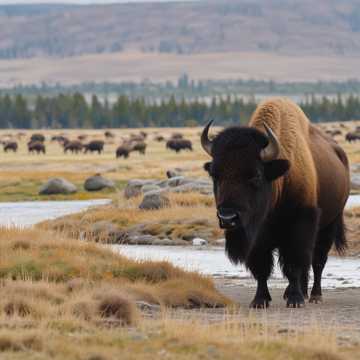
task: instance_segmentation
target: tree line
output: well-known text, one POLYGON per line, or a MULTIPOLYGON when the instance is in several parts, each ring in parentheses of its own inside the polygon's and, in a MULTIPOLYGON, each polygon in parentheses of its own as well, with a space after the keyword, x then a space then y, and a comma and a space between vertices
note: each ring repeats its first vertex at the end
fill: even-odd
MULTIPOLYGON (((29 129, 52 128, 116 128, 139 127, 174 127, 202 125, 209 119, 214 118, 219 125, 246 124, 257 105, 255 98, 248 99, 229 97, 214 97, 208 100, 177 101, 173 95, 168 99, 149 103, 143 98, 131 98, 127 96, 119 96, 111 105, 106 99, 102 101, 94 94, 89 102, 82 93, 62 94, 52 97, 37 96, 32 102, 21 94, 12 96, 0 95, 0 128, 20 128, 29 129)), ((360 119, 360 97, 352 95, 344 97, 339 95, 335 98, 310 96, 299 104, 313 122, 344 121, 360 119)))
POLYGON ((317 94, 329 96, 333 96, 337 94, 360 94, 360 81, 355 79, 340 82, 334 81, 300 82, 276 82, 269 80, 250 80, 238 79, 228 80, 224 79, 212 80, 195 80, 190 78, 187 74, 183 74, 176 81, 154 82, 147 80, 139 82, 121 82, 117 83, 105 82, 96 83, 92 82, 70 85, 55 84, 51 85, 44 83, 37 85, 19 85, 9 89, 8 88, 0 89, 0 96, 8 94, 13 96, 19 94, 32 97, 39 96, 51 97, 63 94, 73 94, 77 93, 88 94, 95 94, 101 98, 106 97, 125 95, 134 98, 142 97, 147 101, 153 102, 159 99, 168 99, 173 95, 178 102, 183 98, 189 101, 197 97, 230 96, 250 96, 254 94, 261 95, 271 95, 275 94, 287 96, 296 96, 304 99, 304 94, 317 94))

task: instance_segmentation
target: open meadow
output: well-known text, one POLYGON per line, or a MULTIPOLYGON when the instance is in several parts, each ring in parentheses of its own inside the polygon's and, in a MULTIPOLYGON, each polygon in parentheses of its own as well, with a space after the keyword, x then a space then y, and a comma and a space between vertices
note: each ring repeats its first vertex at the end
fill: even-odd
MULTIPOLYGON (((28 154, 27 143, 34 131, 5 130, 0 133, 1 141, 17 141, 19 151, 0 154, 0 201, 7 202, 42 200, 76 200, 108 198, 111 203, 81 213, 43 222, 32 229, 1 228, 0 233, 0 284, 3 295, 0 302, 0 352, 8 359, 68 359, 105 360, 120 357, 126 359, 149 359, 155 356, 171 359, 231 359, 237 357, 247 359, 312 359, 322 360, 357 359, 360 352, 358 332, 358 308, 352 305, 352 298, 360 295, 357 289, 344 290, 342 295, 329 290, 329 306, 311 305, 299 310, 302 320, 294 326, 295 310, 275 308, 272 312, 247 310, 249 292, 246 287, 235 288, 227 286, 225 282, 180 269, 166 262, 134 261, 113 252, 105 244, 131 243, 130 238, 140 241, 155 237, 160 245, 190 245, 195 237, 205 238, 211 244, 221 245, 222 233, 218 227, 212 195, 208 191, 208 177, 202 167, 208 158, 200 147, 200 128, 176 129, 112 129, 110 137, 104 137, 104 130, 50 130, 40 131, 45 137, 46 154, 28 154), (95 140, 105 140, 104 153, 64 153, 62 145, 50 139, 58 134, 73 140, 86 134, 83 144, 95 140), (146 190, 154 190, 154 184, 143 184, 146 179, 169 185, 166 206, 149 210, 139 209, 146 190), (139 135, 140 131, 146 132, 146 155, 131 151, 129 158, 116 158, 116 148, 133 134, 139 135), (39 188, 51 178, 63 178, 75 185, 78 192, 56 195, 39 195, 39 188), (184 138, 192 142, 193 151, 185 150, 177 153, 166 148, 166 141, 175 133, 182 133, 184 138), (112 181, 114 186, 100 191, 85 191, 84 180, 96 174, 112 181), (202 186, 184 187, 170 185, 185 178, 195 180, 202 186), (347 303, 348 315, 338 318, 344 321, 329 320, 329 314, 342 313, 342 306, 347 303), (126 185, 136 179, 142 184, 139 191, 126 185)), ((345 134, 356 127, 356 122, 341 127, 337 123, 325 125, 328 130, 338 129, 342 133, 334 137, 344 146, 352 164, 360 163, 360 143, 345 143, 345 134)), ((350 255, 359 255, 359 210, 353 209, 347 211, 346 221, 349 229, 350 255)))

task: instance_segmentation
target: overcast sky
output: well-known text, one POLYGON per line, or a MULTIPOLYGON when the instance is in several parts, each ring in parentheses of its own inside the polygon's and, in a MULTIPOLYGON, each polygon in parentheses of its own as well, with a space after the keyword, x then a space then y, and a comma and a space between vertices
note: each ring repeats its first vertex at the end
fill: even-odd
MULTIPOLYGON (((97 4, 120 3, 143 2, 163 2, 180 1, 178 0, 0 0, 0 5, 5 4, 27 4, 48 3, 46 4, 52 3, 57 4, 61 3, 72 4, 97 4)), ((183 1, 192 1, 190 0, 180 0, 183 1)))

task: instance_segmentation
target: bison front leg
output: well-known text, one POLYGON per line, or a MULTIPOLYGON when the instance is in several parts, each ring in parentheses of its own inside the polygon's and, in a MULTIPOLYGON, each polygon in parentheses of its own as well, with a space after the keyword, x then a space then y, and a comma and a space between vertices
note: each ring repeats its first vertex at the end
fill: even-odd
POLYGON ((273 267, 273 257, 272 250, 262 246, 258 245, 253 248, 247 260, 247 266, 257 281, 257 288, 255 296, 253 300, 250 304, 250 308, 267 308, 272 300, 270 293, 268 289, 267 281, 271 274, 273 267))
POLYGON ((280 261, 282 265, 284 275, 288 278, 289 284, 284 295, 287 301, 287 307, 301 307, 305 304, 304 297, 307 296, 307 276, 311 265, 314 246, 318 230, 318 224, 320 215, 320 211, 315 208, 308 208, 295 211, 294 216, 286 219, 286 228, 288 235, 283 240, 280 247, 280 261))

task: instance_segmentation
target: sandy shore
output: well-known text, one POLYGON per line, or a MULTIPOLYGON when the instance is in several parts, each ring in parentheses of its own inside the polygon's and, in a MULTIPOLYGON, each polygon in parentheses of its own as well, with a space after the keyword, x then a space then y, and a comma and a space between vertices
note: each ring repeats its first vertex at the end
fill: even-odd
POLYGON ((306 326, 333 327, 339 340, 356 344, 360 344, 360 288, 323 290, 323 296, 324 300, 322 304, 311 304, 307 302, 304 308, 296 309, 288 309, 282 297, 284 289, 270 289, 271 295, 273 300, 270 307, 266 310, 255 310, 249 309, 249 304, 253 298, 255 293, 255 288, 249 288, 235 284, 230 280, 216 280, 216 285, 219 290, 234 301, 241 306, 241 313, 248 316, 254 316, 259 319, 280 327, 282 331, 286 332, 292 329, 306 326))

